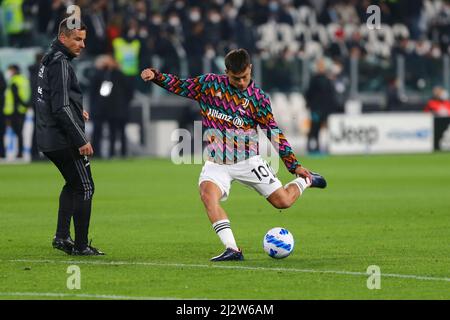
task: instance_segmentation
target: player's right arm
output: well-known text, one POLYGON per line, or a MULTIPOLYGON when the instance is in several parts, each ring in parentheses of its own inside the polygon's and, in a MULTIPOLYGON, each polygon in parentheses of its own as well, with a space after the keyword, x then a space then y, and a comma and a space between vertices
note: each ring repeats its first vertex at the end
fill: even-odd
POLYGON ((151 81, 168 91, 184 97, 196 100, 200 100, 201 94, 202 84, 204 76, 200 76, 193 78, 181 79, 177 76, 172 74, 167 73, 163 73, 153 68, 146 68, 141 73, 141 78, 145 81, 151 81))
POLYGON ((81 155, 92 155, 93 151, 92 147, 87 138, 84 132, 75 120, 74 115, 70 106, 69 92, 70 84, 70 72, 68 63, 65 59, 61 59, 51 64, 48 68, 48 79, 51 90, 51 98, 52 113, 56 118, 60 127, 66 132, 74 144, 79 150, 81 155))

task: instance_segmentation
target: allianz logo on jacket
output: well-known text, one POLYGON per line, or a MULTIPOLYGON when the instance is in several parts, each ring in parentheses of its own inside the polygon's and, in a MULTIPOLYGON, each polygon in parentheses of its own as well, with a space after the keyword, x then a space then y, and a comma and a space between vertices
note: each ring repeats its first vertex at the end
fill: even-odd
POLYGON ((238 117, 234 117, 234 118, 230 115, 228 115, 218 111, 211 108, 208 109, 208 113, 207 115, 215 118, 229 122, 232 122, 236 127, 240 127, 243 126, 244 122, 242 118, 238 117))

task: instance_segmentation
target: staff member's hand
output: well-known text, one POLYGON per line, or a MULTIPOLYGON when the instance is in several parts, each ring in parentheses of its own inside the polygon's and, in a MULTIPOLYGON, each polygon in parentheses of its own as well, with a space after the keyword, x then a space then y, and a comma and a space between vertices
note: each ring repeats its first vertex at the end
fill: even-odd
POLYGON ((88 121, 89 119, 89 113, 87 111, 83 110, 83 117, 84 121, 88 121))
POLYGON ((87 144, 79 148, 80 155, 85 156, 92 156, 94 153, 94 151, 91 144, 89 143, 87 143, 87 144))
POLYGON ((155 73, 149 68, 145 69, 141 72, 141 78, 145 81, 150 81, 154 79, 155 75, 155 73))

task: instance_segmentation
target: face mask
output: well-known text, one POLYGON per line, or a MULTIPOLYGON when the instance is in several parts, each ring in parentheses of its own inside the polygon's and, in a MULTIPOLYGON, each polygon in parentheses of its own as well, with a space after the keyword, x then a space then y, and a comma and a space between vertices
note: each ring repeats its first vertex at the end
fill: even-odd
POLYGON ((8 81, 12 78, 13 74, 14 73, 10 70, 7 70, 4 75, 5 76, 5 80, 8 81))
POLYGON ((171 18, 170 16, 168 23, 169 21, 169 25, 173 26, 171 27, 176 27, 180 25, 180 21, 178 17, 174 16, 172 16, 171 18))
POLYGON ((441 94, 440 98, 442 99, 440 100, 448 100, 449 96, 448 92, 447 91, 443 91, 441 94))
POLYGON ((190 13, 189 17, 192 22, 197 22, 201 19, 201 15, 200 12, 196 11, 194 11, 190 13))
POLYGON ((216 55, 215 51, 213 50, 215 49, 209 48, 208 48, 205 53, 205 56, 210 59, 214 58, 216 55))
POLYGON ((234 8, 232 8, 228 11, 227 16, 230 19, 235 19, 238 14, 238 10, 233 7, 234 8))
POLYGON ((157 16, 152 19, 153 24, 157 26, 161 25, 162 21, 162 18, 159 16, 157 16))
POLYGON ((175 8, 179 10, 183 8, 184 8, 185 5, 183 1, 177 1, 175 4, 175 8))
POLYGON ((136 35, 136 31, 134 30, 129 30, 127 34, 128 37, 130 38, 134 38, 136 35))
POLYGON ((277 2, 271 2, 270 1, 269 6, 270 11, 274 12, 278 11, 279 7, 277 2))
POLYGON ((141 28, 139 31, 139 37, 143 38, 147 38, 148 34, 148 32, 146 28, 141 28))
POLYGON ((339 75, 342 71, 342 67, 339 65, 333 65, 332 68, 332 73, 336 75, 339 75))
POLYGON ((439 58, 441 54, 440 51, 440 49, 438 48, 433 48, 431 52, 431 56, 434 58, 439 58))
POLYGON ((216 23, 220 22, 221 18, 222 17, 218 14, 213 14, 210 16, 210 20, 212 23, 216 23))

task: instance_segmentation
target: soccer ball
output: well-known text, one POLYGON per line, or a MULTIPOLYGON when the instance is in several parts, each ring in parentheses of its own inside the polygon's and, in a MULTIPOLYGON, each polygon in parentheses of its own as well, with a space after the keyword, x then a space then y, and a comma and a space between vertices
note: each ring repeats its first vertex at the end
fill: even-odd
POLYGON ((269 230, 264 237, 263 242, 263 246, 264 250, 270 257, 278 259, 284 258, 290 255, 294 248, 294 239, 292 234, 285 228, 276 227, 269 230))

